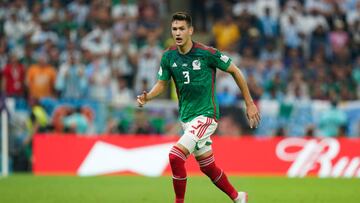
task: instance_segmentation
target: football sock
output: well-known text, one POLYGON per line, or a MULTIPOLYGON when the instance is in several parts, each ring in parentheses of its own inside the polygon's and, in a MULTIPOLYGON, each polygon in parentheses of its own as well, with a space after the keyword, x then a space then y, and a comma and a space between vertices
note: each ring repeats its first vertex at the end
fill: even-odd
POLYGON ((169 160, 173 176, 173 187, 175 192, 176 198, 175 203, 183 203, 184 201, 185 194, 186 188, 187 176, 185 166, 185 161, 187 158, 185 154, 178 147, 174 146, 171 150, 169 154, 169 160))
POLYGON ((238 197, 238 193, 233 186, 232 186, 224 172, 220 168, 216 166, 215 161, 213 154, 210 156, 198 161, 200 168, 201 171, 208 176, 217 187, 225 193, 233 200, 238 197))

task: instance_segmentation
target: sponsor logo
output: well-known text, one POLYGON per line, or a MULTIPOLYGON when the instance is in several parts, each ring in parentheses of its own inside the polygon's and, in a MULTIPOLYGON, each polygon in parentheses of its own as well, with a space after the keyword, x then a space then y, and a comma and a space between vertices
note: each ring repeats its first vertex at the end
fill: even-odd
POLYGON ((158 72, 159 75, 162 76, 162 67, 160 65, 160 68, 158 72))
POLYGON ((173 67, 177 67, 177 64, 174 62, 172 66, 173 67))
POLYGON ((77 172, 78 175, 83 176, 90 176, 107 174, 111 173, 128 172, 133 172, 142 175, 155 177, 162 175, 168 164, 168 154, 174 143, 170 143, 154 145, 129 149, 127 149, 111 144, 101 141, 97 141, 89 152, 85 159, 80 166, 77 172))
POLYGON ((189 65, 187 64, 182 64, 183 67, 187 67, 189 65))
POLYGON ((286 138, 279 142, 276 147, 276 153, 277 157, 284 161, 293 162, 287 172, 288 177, 303 177, 309 174, 309 172, 313 171, 318 168, 318 177, 360 177, 360 157, 353 157, 351 158, 346 156, 338 157, 340 150, 340 145, 339 141, 333 138, 316 139, 286 138), (293 149, 299 149, 296 151, 293 149))
POLYGON ((201 62, 199 60, 195 60, 192 62, 193 70, 200 70, 201 68, 201 62))
POLYGON ((222 54, 220 58, 224 63, 227 63, 229 59, 229 57, 227 56, 222 54))

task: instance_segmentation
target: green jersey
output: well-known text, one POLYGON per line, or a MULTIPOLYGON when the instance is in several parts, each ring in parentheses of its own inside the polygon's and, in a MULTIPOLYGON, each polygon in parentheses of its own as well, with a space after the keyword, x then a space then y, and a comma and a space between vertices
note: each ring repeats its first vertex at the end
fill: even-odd
POLYGON ((201 115, 212 118, 216 120, 219 118, 219 112, 218 103, 216 98, 215 85, 216 68, 226 71, 230 65, 231 59, 215 49, 193 41, 193 48, 186 54, 180 54, 178 51, 176 46, 172 47, 165 51, 162 57, 160 67, 158 74, 158 79, 167 81, 171 78, 174 80, 179 101, 179 109, 181 121, 186 122, 190 121, 194 118, 201 115))

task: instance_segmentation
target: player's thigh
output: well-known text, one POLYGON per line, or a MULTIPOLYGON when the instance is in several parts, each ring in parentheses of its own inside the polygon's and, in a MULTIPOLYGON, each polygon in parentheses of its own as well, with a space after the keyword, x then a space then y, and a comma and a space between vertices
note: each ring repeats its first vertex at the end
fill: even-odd
POLYGON ((211 134, 212 136, 215 132, 218 124, 217 123, 213 118, 212 120, 203 133, 196 145, 193 153, 195 157, 198 157, 212 150, 212 146, 211 134))
POLYGON ((184 133, 183 135, 178 142, 180 144, 186 148, 188 149, 189 153, 194 153, 195 156, 200 155, 210 150, 211 150, 211 144, 212 142, 210 137, 215 131, 217 127, 217 123, 214 119, 203 116, 199 116, 189 122, 184 124, 184 133))

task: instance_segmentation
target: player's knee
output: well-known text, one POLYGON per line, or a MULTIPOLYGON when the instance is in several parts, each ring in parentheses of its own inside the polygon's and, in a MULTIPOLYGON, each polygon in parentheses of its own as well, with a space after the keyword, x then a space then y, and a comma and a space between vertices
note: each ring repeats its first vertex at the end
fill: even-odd
POLYGON ((170 165, 174 165, 177 161, 178 163, 178 159, 182 160, 180 158, 175 155, 171 153, 169 153, 169 161, 170 165))
POLYGON ((211 153, 208 157, 207 155, 206 158, 200 159, 197 160, 198 163, 201 171, 206 174, 209 173, 209 170, 212 170, 213 167, 217 167, 215 165, 215 159, 213 155, 211 153))
POLYGON ((175 165, 184 163, 186 159, 186 155, 179 149, 177 147, 173 147, 170 152, 169 155, 169 162, 171 166, 174 166, 175 165))

